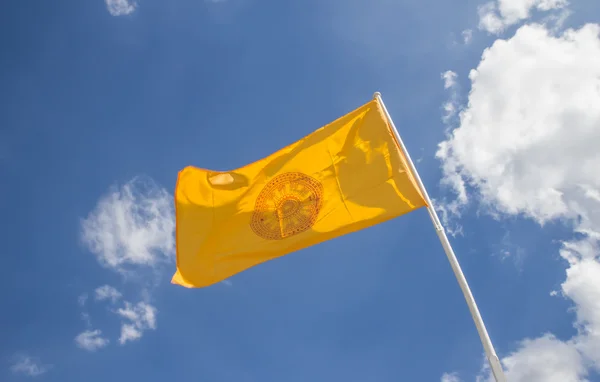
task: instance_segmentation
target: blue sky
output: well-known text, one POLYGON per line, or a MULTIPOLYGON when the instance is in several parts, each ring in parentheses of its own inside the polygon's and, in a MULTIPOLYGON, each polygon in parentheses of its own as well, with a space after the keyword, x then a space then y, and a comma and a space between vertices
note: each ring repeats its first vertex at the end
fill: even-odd
MULTIPOLYGON (((460 291, 425 210, 269 262, 207 289, 188 290, 168 283, 174 270, 171 198, 178 170, 188 165, 219 170, 232 169, 261 158, 361 105, 379 90, 432 197, 445 212, 447 226, 463 230, 451 239, 497 350, 513 380, 546 381, 524 338, 542 347, 545 333, 572 357, 562 380, 599 380, 600 341, 593 336, 600 285, 572 276, 596 272, 599 210, 592 197, 600 188, 600 178, 591 172, 570 170, 570 157, 593 166, 598 155, 579 146, 598 138, 599 106, 569 106, 568 99, 596 100, 597 93, 578 93, 597 78, 598 39, 580 27, 598 21, 598 4, 552 0, 515 19, 526 2, 502 0, 482 8, 483 3, 338 0, 293 2, 268 0, 90 1, 5 2, 0 18, 2 53, 0 80, 0 224, 3 246, 0 273, 0 381, 142 380, 271 381, 473 381, 486 379, 482 347, 460 291), (555 134, 523 146, 500 137, 542 136, 515 121, 543 121, 555 134), (548 70, 540 84, 553 84, 551 101, 545 102, 530 74, 548 70), (568 166, 551 174, 569 173, 549 184, 534 175, 551 165, 568 166), (549 156, 538 148, 562 141, 561 131, 574 144, 549 156), (564 116, 580 121, 581 129, 560 119, 564 116), (513 80, 508 96, 497 88, 513 80), (582 184, 588 199, 572 190, 582 184), (466 195, 460 196, 460 179, 466 183, 466 195), (522 106, 518 119, 507 112, 522 106), (572 27, 576 38, 562 33, 572 27), (566 106, 561 113, 552 101, 566 106), (439 150, 442 141, 450 151, 439 150)), ((542 364, 563 354, 549 346, 542 364)))

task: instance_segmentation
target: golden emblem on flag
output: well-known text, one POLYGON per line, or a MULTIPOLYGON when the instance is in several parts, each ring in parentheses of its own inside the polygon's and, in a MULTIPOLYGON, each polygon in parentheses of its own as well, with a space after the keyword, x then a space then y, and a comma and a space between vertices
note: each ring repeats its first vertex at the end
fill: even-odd
POLYGON ((279 240, 305 231, 311 228, 316 221, 323 202, 323 186, 319 181, 307 175, 297 172, 289 172, 278 175, 266 184, 257 197, 251 221, 251 228, 256 235, 268 240, 279 240))

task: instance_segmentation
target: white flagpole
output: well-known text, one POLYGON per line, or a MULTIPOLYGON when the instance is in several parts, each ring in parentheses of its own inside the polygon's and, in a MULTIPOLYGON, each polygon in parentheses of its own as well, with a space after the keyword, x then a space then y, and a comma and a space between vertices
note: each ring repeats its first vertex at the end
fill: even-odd
POLYGON ((399 143, 402 151, 408 162, 408 164, 423 195, 428 205, 427 209, 441 243, 465 298, 482 343, 489 363, 496 382, 506 382, 505 376, 502 369, 501 364, 497 356, 473 296, 443 227, 420 177, 408 152, 381 97, 381 93, 377 92, 373 96, 381 105, 399 143))

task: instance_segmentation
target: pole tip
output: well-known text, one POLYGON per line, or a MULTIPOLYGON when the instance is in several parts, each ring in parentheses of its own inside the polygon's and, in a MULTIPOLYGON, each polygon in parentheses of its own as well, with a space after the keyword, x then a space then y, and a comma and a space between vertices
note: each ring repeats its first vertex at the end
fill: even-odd
POLYGON ((376 99, 381 97, 381 93, 377 91, 377 93, 376 91, 373 95, 373 99, 376 99))

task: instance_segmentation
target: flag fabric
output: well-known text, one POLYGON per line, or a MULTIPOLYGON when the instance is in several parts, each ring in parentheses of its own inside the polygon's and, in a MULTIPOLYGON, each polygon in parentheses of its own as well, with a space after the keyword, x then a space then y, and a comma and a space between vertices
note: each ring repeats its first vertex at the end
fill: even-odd
POLYGON ((179 172, 175 193, 176 229, 176 252, 177 270, 171 282, 187 287, 203 287, 211 285, 261 263, 340 236, 375 225, 425 206, 426 202, 416 182, 380 103, 375 99, 267 157, 238 169, 226 172, 214 171, 188 166, 179 172))

